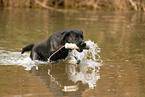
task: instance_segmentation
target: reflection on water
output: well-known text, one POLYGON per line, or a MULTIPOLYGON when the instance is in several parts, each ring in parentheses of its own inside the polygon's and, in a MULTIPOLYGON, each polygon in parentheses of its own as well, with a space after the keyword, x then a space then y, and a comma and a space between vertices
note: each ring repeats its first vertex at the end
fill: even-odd
POLYGON ((92 62, 94 64, 91 64, 91 62, 85 62, 83 65, 83 63, 79 65, 72 64, 61 62, 59 63, 53 63, 50 65, 39 65, 37 70, 35 66, 33 67, 32 68, 30 72, 34 75, 39 76, 39 77, 44 84, 51 90, 49 91, 56 93, 56 95, 63 96, 68 96, 70 95, 77 96, 81 95, 84 91, 91 88, 92 89, 96 87, 97 85, 96 83, 99 78, 100 80, 100 76, 99 72, 100 68, 100 64, 98 63, 92 62))
POLYGON ((81 93, 88 89, 94 89, 97 85, 97 80, 100 79, 100 68, 102 61, 100 56, 98 53, 100 52, 100 48, 98 47, 97 43, 95 43, 90 40, 85 42, 90 49, 89 50, 85 50, 82 52, 81 53, 76 50, 73 50, 69 55, 65 62, 53 63, 37 61, 32 61, 29 56, 28 54, 22 55, 21 56, 20 52, 13 52, 2 50, 0 50, 0 58, 1 62, 0 64, 5 65, 18 65, 23 66, 27 69, 24 70, 29 70, 33 75, 38 76, 43 83, 49 88, 52 93, 53 91, 56 95, 67 96, 73 94, 73 96, 78 96, 83 94, 81 93), (75 64, 77 60, 74 57, 74 56, 78 58, 81 61, 79 65, 77 64, 75 64))
POLYGON ((0 80, 0 96, 12 97, 19 96, 48 97, 55 96, 72 96, 95 97, 96 95, 99 97, 117 97, 145 97, 145 71, 144 73, 145 67, 145 49, 145 13, 141 12, 127 12, 123 13, 119 12, 83 12, 79 11, 63 12, 57 12, 41 9, 35 9, 31 10, 27 9, 0 9, 0 80), (38 62, 34 62, 30 60, 28 53, 21 55, 21 48, 31 43, 37 43, 47 38, 55 32, 60 30, 71 29, 80 29, 84 32, 85 40, 92 40, 87 42, 92 45, 90 51, 85 51, 82 53, 78 53, 74 50, 71 54, 78 55, 77 57, 83 62, 78 66, 71 64, 75 60, 70 56, 65 62, 46 64, 38 62), (25 66, 25 71, 23 68, 18 66, 25 66), (94 51, 96 46, 97 47, 95 53, 94 51), (27 73, 29 71, 32 73, 27 73))
POLYGON ((80 81, 84 84, 88 84, 89 88, 89 89, 93 89, 98 85, 96 84, 98 79, 100 79, 100 72, 99 72, 101 64, 94 61, 88 60, 86 61, 85 61, 81 64, 77 67, 79 68, 77 68, 73 65, 69 65, 69 68, 66 70, 70 71, 68 72, 68 76, 69 80, 71 80, 76 83, 79 81, 80 81))

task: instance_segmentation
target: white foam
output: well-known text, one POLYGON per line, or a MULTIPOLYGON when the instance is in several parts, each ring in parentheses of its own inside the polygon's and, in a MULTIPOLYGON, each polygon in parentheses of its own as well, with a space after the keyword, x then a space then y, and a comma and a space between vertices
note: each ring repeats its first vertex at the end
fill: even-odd
POLYGON ((0 65, 20 65, 26 67, 26 70, 30 70, 33 65, 34 67, 35 63, 35 62, 30 59, 29 54, 30 53, 26 53, 22 55, 21 54, 20 52, 12 52, 3 50, 3 52, 1 49, 0 56, 0 65))
MULTIPOLYGON (((21 54, 20 52, 12 52, 4 50, 0 50, 0 65, 20 65, 26 67, 26 70, 31 70, 31 67, 36 66, 39 64, 48 64, 48 62, 36 61, 32 61, 29 56, 31 55, 28 53, 21 54)), ((96 61, 94 62, 100 61, 102 62, 100 57, 98 53, 100 52, 100 48, 98 47, 97 43, 95 43, 90 40, 88 41, 86 41, 87 47, 88 45, 90 49, 89 50, 85 50, 82 52, 81 53, 76 50, 73 50, 69 55, 69 59, 68 57, 69 61, 67 62, 72 63, 76 63, 76 59, 73 57, 75 56, 83 62, 87 60, 96 61)))
POLYGON ((100 66, 102 66, 102 62, 103 62, 101 59, 100 55, 97 53, 100 53, 101 49, 98 47, 97 43, 93 42, 90 40, 88 41, 86 41, 86 43, 89 48, 89 50, 83 50, 83 52, 81 52, 81 53, 76 50, 74 50, 69 54, 68 61, 69 63, 73 63, 72 65, 69 65, 68 70, 67 68, 68 76, 69 80, 71 80, 76 83, 76 82, 80 81, 84 84, 88 84, 88 85, 90 89, 94 89, 97 85, 97 83, 96 83, 99 78, 100 80, 100 76, 99 69, 100 71, 100 66), (80 72, 79 73, 76 69, 76 67, 77 66, 73 65, 75 62, 76 64, 76 58, 75 60, 74 56, 78 58, 78 59, 82 61, 81 62, 79 65, 80 72))
POLYGON ((76 60, 74 57, 74 56, 77 57, 80 61, 81 59, 81 63, 82 62, 86 60, 91 60, 97 62, 102 62, 100 55, 97 53, 100 53, 101 49, 98 47, 97 43, 93 42, 90 40, 86 41, 85 41, 87 45, 89 48, 88 50, 84 49, 83 52, 79 52, 76 50, 72 50, 74 51, 70 52, 69 57, 68 56, 69 63, 73 63, 77 61, 76 60))

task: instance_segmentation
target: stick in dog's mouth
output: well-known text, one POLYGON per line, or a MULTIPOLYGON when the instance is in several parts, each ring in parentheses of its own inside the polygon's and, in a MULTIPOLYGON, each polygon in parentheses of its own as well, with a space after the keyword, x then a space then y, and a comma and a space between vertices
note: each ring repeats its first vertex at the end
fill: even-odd
POLYGON ((75 44, 73 43, 66 43, 65 46, 66 49, 78 49, 76 50, 84 49, 88 49, 90 48, 86 45, 85 47, 79 47, 75 44))

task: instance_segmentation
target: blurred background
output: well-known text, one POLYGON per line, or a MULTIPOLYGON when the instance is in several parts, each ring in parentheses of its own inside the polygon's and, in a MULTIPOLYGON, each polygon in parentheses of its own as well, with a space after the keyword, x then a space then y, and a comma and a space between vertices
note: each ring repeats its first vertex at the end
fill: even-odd
POLYGON ((0 0, 0 97, 145 97, 145 26, 145 0, 0 0), (84 40, 87 41, 89 40, 92 48, 89 54, 81 53, 80 57, 87 56, 87 59, 84 59, 79 66, 77 66, 66 61, 62 62, 56 63, 45 64, 37 62, 36 63, 29 58, 29 52, 21 55, 21 49, 25 46, 32 43, 37 43, 46 39, 50 37, 54 33, 61 30, 65 30, 68 29, 81 29, 84 33, 84 40), (98 58, 101 62, 96 61, 98 58), (91 59, 94 57, 95 60, 91 59))
POLYGON ((0 7, 9 8, 45 8, 52 9, 57 8, 74 9, 84 9, 101 10, 107 10, 124 11, 132 11, 130 10, 139 11, 145 11, 145 1, 143 0, 0 0, 0 7))

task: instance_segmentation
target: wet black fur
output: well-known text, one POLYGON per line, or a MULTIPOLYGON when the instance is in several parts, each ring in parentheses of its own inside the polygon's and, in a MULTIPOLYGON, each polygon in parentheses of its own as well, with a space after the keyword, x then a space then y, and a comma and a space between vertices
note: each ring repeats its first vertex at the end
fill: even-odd
MULTIPOLYGON (((75 43, 79 48, 80 46, 80 48, 78 51, 81 52, 84 50, 82 48, 81 50, 81 46, 82 47, 86 46, 86 44, 83 40, 83 32, 81 30, 75 29, 68 29, 70 30, 66 30, 60 31, 55 33, 47 39, 43 41, 36 44, 31 44, 23 48, 21 53, 23 54, 26 51, 31 51, 31 52, 30 56, 32 60, 35 60, 48 61, 48 58, 55 52, 64 45, 66 44, 64 43, 75 43)), ((65 59, 68 55, 69 51, 72 51, 69 49, 62 48, 60 51, 55 54, 49 59, 52 61, 56 61, 61 59, 65 59)))

